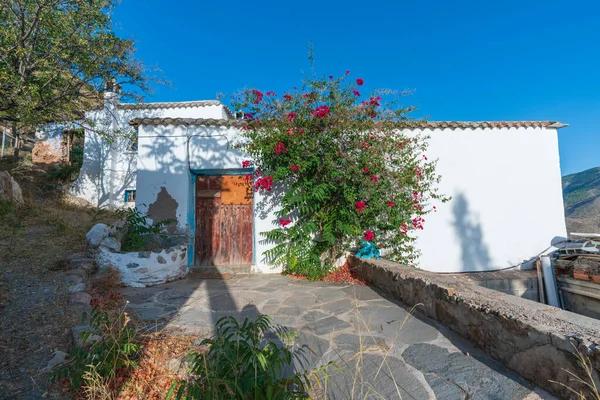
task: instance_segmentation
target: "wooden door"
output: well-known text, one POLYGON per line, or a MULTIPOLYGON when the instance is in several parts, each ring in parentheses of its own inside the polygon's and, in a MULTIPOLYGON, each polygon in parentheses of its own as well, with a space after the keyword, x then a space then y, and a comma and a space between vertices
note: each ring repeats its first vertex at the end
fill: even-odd
POLYGON ((243 175, 234 175, 232 176, 198 176, 196 183, 196 223, 195 264, 199 266, 238 266, 251 265, 253 260, 253 193, 251 183, 247 181, 243 175))

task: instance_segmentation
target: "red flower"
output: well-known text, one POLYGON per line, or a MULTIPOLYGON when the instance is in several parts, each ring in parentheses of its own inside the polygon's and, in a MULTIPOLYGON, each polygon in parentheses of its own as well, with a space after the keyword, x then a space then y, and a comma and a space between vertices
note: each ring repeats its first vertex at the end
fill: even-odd
POLYGON ((304 129, 301 129, 298 131, 298 135, 300 135, 304 133, 304 129))
POLYGON ((390 207, 394 207, 394 202, 390 201, 387 201, 387 205, 390 207))
POLYGON ((290 168, 292 172, 296 172, 300 171, 301 167, 295 164, 292 164, 291 163, 290 168))
POLYGON ((366 230, 364 234, 364 239, 367 241, 372 241, 375 237, 374 233, 369 230, 366 230))
POLYGON ((250 165, 250 160, 246 160, 242 161, 242 168, 248 168, 250 165))
POLYGON ((285 100, 290 101, 294 98, 292 96, 288 94, 284 94, 283 97, 285 100))
POLYGON ((371 175, 372 180, 376 183, 379 181, 378 177, 374 174, 371 175))
POLYGON ((423 155, 424 160, 426 160, 427 162, 428 159, 426 155, 423 155))
POLYGON ((268 96, 275 97, 276 95, 277 94, 273 91, 269 91, 265 94, 268 96))
POLYGON ((350 71, 351 70, 346 70, 345 73, 345 75, 349 75, 350 71))
POLYGON ((267 177, 258 178, 255 183, 255 190, 257 191, 262 190, 266 190, 270 192, 273 184, 273 180, 272 176, 265 176, 267 177))
POLYGON ((329 75, 329 79, 333 79, 333 76, 331 75, 329 75))
POLYGON ((260 103, 262 101, 263 97, 263 93, 253 88, 252 93, 254 96, 254 98, 253 103, 256 104, 260 103))
POLYGON ((287 117, 287 118, 289 122, 293 122, 296 118, 297 117, 295 112, 290 112, 287 117))
POLYGON ((398 145, 400 148, 403 148, 403 142, 399 142, 398 145))
POLYGON ((357 201, 359 202, 355 202, 355 207, 358 212, 359 212, 363 211, 366 207, 366 205, 364 201, 357 201))
POLYGON ((369 168, 367 167, 366 166, 363 170, 366 172, 369 172, 369 168))
POLYGON ((369 103, 371 105, 376 106, 380 106, 379 100, 380 102, 381 98, 382 97, 378 96, 376 97, 371 97, 369 103))
POLYGON ((356 81, 357 85, 362 86, 364 84, 364 80, 360 78, 357 78, 356 81))
POLYGON ((284 143, 282 142, 278 142, 274 148, 274 151, 277 153, 287 153, 287 150, 284 143))
POLYGON ((312 115, 317 117, 319 118, 323 118, 329 114, 330 112, 330 110, 328 106, 327 105, 323 105, 318 107, 312 112, 312 115))
POLYGON ((289 218, 287 219, 280 218, 278 221, 279 222, 281 226, 285 228, 287 225, 291 223, 291 220, 289 218))
POLYGON ((358 97, 361 96, 360 92, 358 90, 354 89, 353 90, 353 94, 358 97))

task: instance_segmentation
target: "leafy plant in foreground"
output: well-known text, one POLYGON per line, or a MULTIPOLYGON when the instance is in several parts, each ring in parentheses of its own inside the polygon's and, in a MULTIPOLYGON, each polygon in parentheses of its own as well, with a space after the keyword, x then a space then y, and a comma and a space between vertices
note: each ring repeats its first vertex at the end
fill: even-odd
POLYGON ((311 378, 318 378, 318 373, 323 373, 331 363, 312 371, 305 371, 293 374, 286 371, 292 364, 292 355, 290 348, 294 335, 287 331, 272 329, 271 320, 267 315, 261 315, 253 322, 246 318, 241 324, 233 317, 223 317, 217 323, 217 332, 214 338, 202 340, 201 345, 209 346, 207 352, 195 352, 191 354, 190 373, 193 379, 174 383, 166 398, 215 400, 226 399, 231 400, 260 399, 268 400, 291 399, 308 399, 308 391, 312 386, 311 378))
POLYGON ((114 384, 114 380, 123 369, 134 367, 136 364, 135 360, 139 351, 139 346, 135 341, 137 331, 132 325, 128 316, 125 312, 121 312, 111 318, 108 313, 94 308, 88 317, 87 313, 83 313, 83 322, 89 322, 90 330, 81 333, 82 344, 74 349, 70 355, 69 361, 54 372, 53 377, 54 382, 67 378, 74 389, 93 383, 97 387, 98 382, 87 382, 86 377, 95 376, 95 380, 101 379, 103 384, 109 387, 114 384))

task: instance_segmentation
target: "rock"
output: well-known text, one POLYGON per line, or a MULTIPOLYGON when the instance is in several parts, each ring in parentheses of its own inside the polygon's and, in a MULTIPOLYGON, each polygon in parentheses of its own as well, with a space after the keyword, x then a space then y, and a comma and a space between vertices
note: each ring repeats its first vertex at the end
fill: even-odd
POLYGON ((39 372, 44 373, 48 372, 58 365, 64 363, 68 354, 62 351, 57 350, 56 352, 55 350, 54 356, 48 363, 46 367, 41 369, 39 372))
POLYGON ((86 332, 92 332, 87 339, 86 344, 90 344, 93 342, 102 340, 102 336, 98 335, 96 331, 88 325, 79 325, 81 326, 76 326, 72 328, 72 334, 75 345, 81 347, 83 344, 82 334, 86 332))
POLYGON ((94 225, 86 235, 87 243, 93 248, 97 248, 103 240, 109 236, 110 232, 110 228, 105 224, 100 223, 95 225, 94 225))
POLYGON ((69 298, 69 303, 74 304, 80 304, 89 305, 92 298, 88 293, 82 292, 76 292, 78 293, 73 293, 69 298))
POLYGON ((109 225, 110 232, 110 236, 115 237, 119 242, 122 241, 122 240, 126 233, 125 225, 125 221, 121 220, 119 220, 109 225))
POLYGON ((13 201, 22 204, 24 203, 21 188, 11 175, 6 171, 0 171, 0 199, 5 200, 13 201))
POLYGON ((74 285, 82 283, 83 281, 82 277, 79 275, 73 274, 69 274, 65 279, 65 281, 67 284, 74 285))
POLYGON ((106 237, 101 241, 100 246, 102 246, 114 251, 119 252, 121 249, 121 244, 117 238, 113 237, 106 237))
POLYGON ((81 282, 82 283, 79 283, 69 286, 68 291, 69 293, 73 293, 82 292, 85 290, 85 283, 81 282))

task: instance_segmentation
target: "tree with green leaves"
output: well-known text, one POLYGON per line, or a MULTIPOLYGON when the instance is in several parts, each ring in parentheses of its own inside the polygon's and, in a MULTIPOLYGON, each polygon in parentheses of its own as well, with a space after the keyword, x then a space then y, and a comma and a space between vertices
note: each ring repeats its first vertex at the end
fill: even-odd
POLYGON ((363 94, 363 78, 351 79, 348 71, 341 77, 308 77, 301 88, 295 88, 279 96, 271 91, 264 93, 256 89, 246 90, 233 98, 233 105, 243 113, 248 125, 243 132, 244 139, 239 145, 252 159, 244 161, 242 166, 247 168, 253 163, 256 171, 252 178, 256 190, 268 196, 276 193, 281 207, 278 213, 280 227, 262 234, 276 246, 265 255, 275 264, 282 266, 286 272, 303 274, 312 279, 320 278, 331 269, 335 258, 354 245, 366 245, 382 249, 387 258, 409 264, 415 262, 419 251, 413 247, 416 233, 425 227, 425 214, 436 211, 432 201, 447 201, 446 197, 438 193, 437 184, 440 178, 435 171, 435 161, 426 158, 427 136, 410 129, 416 122, 409 115, 413 108, 399 105, 400 94, 387 90, 379 90, 367 95, 363 94))
POLYGON ((68 121, 82 117, 83 113, 101 102, 101 94, 108 82, 124 88, 123 96, 137 98, 150 90, 147 72, 142 63, 134 58, 135 47, 133 41, 117 37, 113 29, 111 14, 116 4, 116 0, 0 0, 0 125, 11 125, 15 134, 40 124, 55 121, 68 121))

